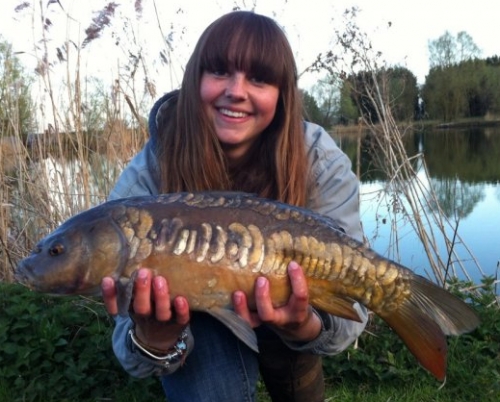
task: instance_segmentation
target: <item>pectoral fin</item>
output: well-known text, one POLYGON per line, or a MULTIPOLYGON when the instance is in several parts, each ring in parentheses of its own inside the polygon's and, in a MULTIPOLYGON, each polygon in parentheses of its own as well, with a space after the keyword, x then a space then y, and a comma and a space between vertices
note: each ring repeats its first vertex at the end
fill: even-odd
POLYGON ((255 352, 259 352, 256 335, 254 331, 249 324, 234 312, 234 311, 226 309, 220 308, 216 308, 205 311, 221 322, 239 339, 255 352))
POLYGON ((118 314, 121 316, 129 316, 129 310, 133 295, 133 291, 135 278, 137 274, 137 271, 135 271, 130 278, 120 278, 116 283, 116 287, 118 307, 118 314))

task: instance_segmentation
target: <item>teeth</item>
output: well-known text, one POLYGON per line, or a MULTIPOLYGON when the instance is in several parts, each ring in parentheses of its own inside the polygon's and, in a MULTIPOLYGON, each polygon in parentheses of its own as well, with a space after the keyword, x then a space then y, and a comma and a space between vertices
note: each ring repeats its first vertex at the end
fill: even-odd
POLYGON ((224 108, 220 108, 222 109, 219 109, 219 112, 230 117, 238 118, 245 117, 247 114, 243 112, 238 112, 232 111, 224 108))

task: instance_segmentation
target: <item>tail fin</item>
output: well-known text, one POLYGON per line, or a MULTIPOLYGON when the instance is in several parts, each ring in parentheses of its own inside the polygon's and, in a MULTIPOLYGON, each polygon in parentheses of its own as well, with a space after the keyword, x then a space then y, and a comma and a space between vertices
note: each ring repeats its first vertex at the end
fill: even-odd
POLYGON ((395 311, 388 314, 379 314, 394 330, 401 338, 420 363, 440 381, 444 380, 446 373, 446 363, 447 345, 445 335, 457 335, 471 331, 479 325, 478 317, 471 307, 455 296, 422 277, 412 274, 411 283, 411 296, 395 311))
POLYGON ((458 335, 472 331, 479 325, 480 321, 475 311, 463 301, 446 290, 436 285, 430 281, 420 276, 414 275, 411 280, 412 296, 409 301, 432 318, 438 324, 445 335, 458 335))

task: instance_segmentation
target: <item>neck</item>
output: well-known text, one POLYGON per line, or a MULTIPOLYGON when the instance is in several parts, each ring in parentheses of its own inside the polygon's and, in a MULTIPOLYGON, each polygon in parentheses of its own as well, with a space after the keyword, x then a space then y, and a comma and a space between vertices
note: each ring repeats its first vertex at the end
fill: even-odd
POLYGON ((222 147, 227 159, 229 168, 233 169, 243 165, 250 159, 250 155, 254 152, 252 152, 253 147, 248 147, 244 148, 240 146, 237 147, 229 145, 223 144, 222 147))

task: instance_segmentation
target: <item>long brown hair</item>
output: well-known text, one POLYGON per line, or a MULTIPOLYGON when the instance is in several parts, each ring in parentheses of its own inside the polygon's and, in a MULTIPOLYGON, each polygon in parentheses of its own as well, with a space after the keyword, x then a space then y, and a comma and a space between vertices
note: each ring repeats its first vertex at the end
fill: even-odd
POLYGON ((158 123, 159 135, 156 152, 159 161, 160 179, 159 188, 164 192, 218 190, 234 190, 251 192, 266 197, 301 206, 305 205, 307 189, 308 166, 305 145, 301 98, 297 85, 297 71, 292 51, 284 33, 274 20, 252 12, 238 11, 224 15, 209 26, 201 36, 187 65, 179 95, 169 103, 165 115, 158 123), (272 122, 258 138, 244 163, 238 167, 229 166, 212 123, 206 114, 200 98, 200 84, 203 71, 245 71, 279 87, 279 98, 275 115, 272 122))

